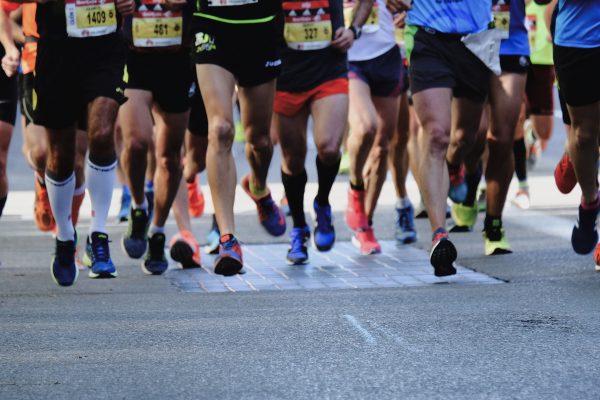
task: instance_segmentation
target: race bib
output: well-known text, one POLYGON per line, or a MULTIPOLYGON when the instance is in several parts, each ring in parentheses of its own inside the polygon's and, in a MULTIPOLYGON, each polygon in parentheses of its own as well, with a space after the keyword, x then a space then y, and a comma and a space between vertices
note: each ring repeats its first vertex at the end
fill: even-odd
POLYGON ((496 3, 496 0, 492 6, 492 9, 495 28, 501 30, 502 34, 502 38, 505 39, 509 37, 510 27, 510 0, 498 0, 496 3))
MULTIPOLYGON (((379 11, 379 6, 377 1, 375 1, 372 8, 370 13, 365 23, 362 28, 362 33, 374 33, 380 29, 379 11)), ((354 2, 345 2, 344 5, 344 16, 346 26, 350 26, 353 20, 355 13, 356 8, 358 4, 354 2)))
POLYGON ((208 0, 208 6, 211 7, 232 6, 240 6, 258 3, 259 0, 208 0))
POLYGON ((329 4, 329 0, 320 0, 318 1, 284 1, 282 5, 285 15, 284 37, 289 48, 296 50, 316 50, 325 48, 330 45, 333 33, 329 4))
POLYGON ((132 24, 132 33, 134 46, 139 47, 155 47, 178 46, 182 44, 183 19, 182 12, 178 11, 140 11, 134 13, 132 24))
POLYGON ((537 16, 535 15, 527 15, 526 23, 526 27, 528 31, 528 36, 529 40, 530 48, 533 52, 536 47, 537 25, 537 16))
POLYGON ((67 35, 70 37, 75 37, 80 38, 101 36, 116 32, 117 28, 116 10, 114 0, 65 0, 66 25, 67 35))

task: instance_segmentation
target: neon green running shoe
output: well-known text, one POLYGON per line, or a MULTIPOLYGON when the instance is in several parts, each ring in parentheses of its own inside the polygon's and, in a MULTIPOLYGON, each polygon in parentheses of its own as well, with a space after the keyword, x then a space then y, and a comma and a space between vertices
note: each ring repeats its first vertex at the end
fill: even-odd
POLYGON ((235 123, 235 132, 234 141, 239 143, 243 143, 246 141, 244 132, 244 128, 241 122, 242 121, 239 121, 235 123))
POLYGON ((484 242, 485 246, 484 250, 486 256, 506 254, 512 253, 511 247, 509 243, 506 238, 505 230, 503 229, 494 228, 491 232, 483 231, 484 242))
POLYGON ((455 223, 457 229, 453 229, 453 231, 471 231, 473 228, 476 222, 478 210, 477 211, 477 206, 467 206, 462 204, 454 203, 453 202, 451 210, 451 215, 455 223))
POLYGON ((338 172, 339 174, 343 174, 345 175, 349 173, 350 165, 350 160, 349 155, 347 151, 344 151, 342 154, 339 168, 338 172))

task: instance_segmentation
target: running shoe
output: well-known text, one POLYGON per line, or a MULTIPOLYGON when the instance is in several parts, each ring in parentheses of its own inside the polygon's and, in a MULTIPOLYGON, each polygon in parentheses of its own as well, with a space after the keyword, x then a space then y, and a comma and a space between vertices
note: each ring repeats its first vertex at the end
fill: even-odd
POLYGON ((573 190, 577 183, 577 178, 575 174, 574 167, 570 159, 569 155, 565 152, 556 167, 554 173, 555 182, 558 189, 561 193, 566 194, 570 193, 573 190))
POLYGON ((529 192, 527 188, 520 188, 517 192, 514 198, 511 202, 512 204, 518 208, 525 210, 530 208, 530 201, 529 192))
POLYGON ((468 188, 465 179, 465 170, 464 165, 461 164, 460 168, 456 171, 449 171, 449 177, 450 183, 448 195, 451 200, 455 203, 460 203, 464 202, 467 196, 468 192, 468 188))
POLYGON ((133 209, 132 207, 127 230, 123 236, 121 244, 124 251, 130 258, 137 259, 143 257, 146 252, 147 246, 147 235, 151 220, 151 213, 150 209, 147 211, 140 209, 133 209))
POLYGON ((348 204, 345 213, 345 221, 349 228, 354 231, 361 230, 366 230, 368 227, 368 219, 365 210, 364 204, 365 190, 355 190, 351 188, 348 191, 348 204))
POLYGON ((476 206, 467 206, 462 204, 452 203, 451 214, 452 218, 454 221, 455 225, 452 229, 453 232, 471 232, 476 222, 478 211, 476 206))
POLYGON ((334 245, 336 237, 335 230, 333 224, 333 219, 331 207, 330 205, 324 206, 319 205, 315 200, 313 203, 313 207, 315 215, 315 226, 313 240, 313 245, 317 250, 322 252, 329 251, 334 245))
POLYGON ((125 185, 122 186, 122 191, 120 203, 120 209, 118 214, 118 218, 119 222, 127 222, 129 215, 129 211, 131 207, 132 198, 128 187, 125 185))
POLYGON ((109 243, 108 235, 106 233, 96 232, 92 232, 91 236, 88 236, 86 242, 86 250, 84 255, 83 262, 90 269, 88 275, 91 278, 112 278, 117 277, 117 272, 115 266, 110 258, 109 243))
POLYGON ((396 220, 395 239, 400 243, 404 244, 408 244, 416 242, 417 238, 417 234, 414 225, 414 209, 411 203, 406 207, 396 207, 396 220))
POLYGON ((37 226, 40 231, 47 232, 52 231, 56 226, 48 196, 47 190, 45 186, 41 184, 37 176, 34 178, 35 184, 34 215, 34 219, 37 226))
MULTIPOLYGON (((415 218, 418 219, 427 219, 428 217, 428 213, 426 207, 423 202, 422 200, 421 200, 417 209, 415 212, 415 218)), ((446 218, 451 218, 451 209, 450 205, 447 205, 446 212, 446 218)))
POLYGON ((286 230, 286 225, 285 216, 273 200, 270 192, 261 198, 257 198, 250 192, 250 175, 246 175, 241 181, 241 185, 244 190, 256 204, 260 223, 267 231, 267 232, 273 236, 280 236, 284 234, 286 230))
POLYGON ((493 229, 483 230, 484 244, 484 252, 486 256, 508 254, 512 253, 511 247, 509 243, 506 238, 505 230, 501 228, 491 228, 493 229))
POLYGON ((308 263, 308 250, 306 244, 310 236, 310 230, 308 226, 299 228, 294 226, 290 232, 290 237, 291 243, 286 256, 287 262, 290 265, 302 265, 308 263))
POLYGON ((291 216, 291 212, 288 201, 287 196, 284 195, 281 199, 280 202, 280 208, 284 214, 284 215, 289 216, 291 216))
POLYGON ((355 231, 352 238, 352 242, 360 251, 361 255, 369 255, 381 253, 381 247, 374 234, 372 227, 368 227, 367 229, 355 231))
POLYGON ((85 191, 80 194, 73 196, 72 205, 71 219, 74 226, 76 226, 78 222, 80 209, 85 197, 85 191))
POLYGON ((71 286, 76 282, 78 275, 78 269, 75 262, 75 241, 61 241, 56 238, 56 247, 55 254, 52 260, 51 267, 51 275, 55 283, 62 287, 71 286))
POLYGON ((338 172, 341 175, 345 175, 349 174, 350 166, 350 157, 348 151, 344 151, 341 157, 340 164, 338 172))
POLYGON ((227 235, 230 237, 225 241, 220 241, 219 254, 215 260, 214 269, 215 274, 227 276, 232 276, 238 274, 242 270, 243 264, 243 260, 241 247, 236 238, 232 235, 227 235))
POLYGON ((573 228, 571 240, 574 251, 579 254, 587 254, 593 251, 598 241, 597 222, 597 218, 599 210, 599 207, 591 209, 584 209, 580 204, 578 219, 573 228))
POLYGON ((196 174, 193 183, 187 183, 188 205, 189 214, 195 218, 199 218, 204 214, 205 201, 204 196, 198 184, 198 178, 196 174))
POLYGON ((220 232, 216 220, 214 213, 211 220, 213 220, 211 229, 208 234, 206 240, 207 238, 207 243, 204 250, 207 254, 218 254, 220 242, 220 232))
POLYGON ((147 252, 144 260, 141 265, 141 268, 144 273, 148 275, 162 275, 168 268, 168 262, 165 256, 165 248, 166 238, 164 233, 154 233, 148 240, 148 252, 147 252))
POLYGON ((533 170, 540 161, 542 156, 542 146, 541 141, 534 136, 533 141, 528 148, 528 152, 527 165, 530 170, 533 170))
POLYGON ((449 239, 448 234, 444 229, 440 228, 434 232, 432 243, 432 247, 430 255, 430 262, 434 269, 434 275, 440 277, 452 275, 456 274, 456 269, 454 266, 454 262, 457 258, 457 251, 454 245, 449 239))
POLYGON ((485 184, 481 185, 478 189, 477 204, 477 208, 479 213, 485 212, 487 208, 487 188, 485 184))
POLYGON ((595 268, 596 271, 600 272, 600 245, 599 243, 596 247, 594 252, 595 268))
POLYGON ((201 267, 201 258, 199 246, 193 234, 186 230, 181 231, 172 238, 169 244, 170 250, 170 255, 173 260, 181 264, 183 269, 201 267))
POLYGON ((235 123, 235 130, 234 141, 238 143, 244 143, 246 140, 243 124, 239 121, 235 123))

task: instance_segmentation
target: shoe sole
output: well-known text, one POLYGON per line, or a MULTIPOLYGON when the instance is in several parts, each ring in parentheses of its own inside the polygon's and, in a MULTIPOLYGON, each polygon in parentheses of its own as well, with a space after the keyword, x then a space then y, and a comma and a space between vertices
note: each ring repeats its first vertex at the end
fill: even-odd
POLYGON ((214 273, 219 275, 228 276, 233 276, 239 274, 244 265, 237 260, 231 257, 223 257, 217 261, 214 267, 214 273))
POLYGON ((430 262, 434 269, 434 275, 438 277, 448 276, 456 274, 456 269, 453 262, 457 259, 457 251, 454 245, 448 240, 441 240, 431 249, 430 262))
POLYGON ((361 249, 360 242, 354 237, 352 237, 352 241, 353 245, 359 249, 361 255, 367 256, 370 255, 379 254, 382 252, 381 249, 370 249, 370 250, 366 252, 361 249))
POLYGON ((79 271, 76 267, 76 272, 75 277, 73 281, 74 282, 69 285, 64 285, 60 284, 53 274, 53 269, 54 259, 53 257, 50 266, 51 275, 52 279, 58 286, 63 287, 69 287, 74 286, 77 281, 79 275, 79 271))
POLYGON ((181 264, 184 269, 195 268, 201 267, 201 264, 196 263, 193 259, 194 253, 188 244, 182 241, 178 240, 171 246, 170 253, 171 258, 175 261, 181 264))
POLYGON ((156 271, 154 272, 149 270, 145 265, 145 261, 144 260, 141 264, 141 268, 145 275, 154 275, 159 276, 163 274, 168 268, 168 264, 167 267, 162 271, 156 271))
POLYGON ((464 226, 454 225, 450 230, 449 232, 456 233, 463 233, 472 232, 472 227, 466 226, 464 226))
POLYGON ((403 245, 415 243, 417 240, 416 236, 412 236, 414 237, 403 238, 399 237, 395 237, 396 241, 400 244, 404 244, 403 245))
POLYGON ((596 264, 595 267, 595 271, 596 271, 600 272, 600 265, 596 264))
POLYGON ((496 248, 494 251, 489 254, 485 254, 488 256, 501 255, 507 254, 511 254, 512 252, 513 251, 509 249, 496 248))
POLYGON ((113 272, 103 272, 98 274, 93 272, 91 269, 88 273, 88 277, 92 279, 109 279, 118 277, 118 275, 117 271, 113 272))
POLYGON ((305 265, 309 263, 309 259, 308 258, 304 260, 294 261, 287 259, 286 260, 287 264, 291 266, 296 266, 305 265))

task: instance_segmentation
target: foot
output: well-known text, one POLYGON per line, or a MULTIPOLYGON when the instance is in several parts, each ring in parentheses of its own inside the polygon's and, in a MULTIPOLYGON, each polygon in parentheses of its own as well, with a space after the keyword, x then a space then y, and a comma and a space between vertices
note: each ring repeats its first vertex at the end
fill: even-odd
POLYGON ((355 231, 352 238, 352 242, 360 251, 361 255, 369 255, 381 253, 381 247, 376 238, 373 231, 372 227, 366 228, 368 229, 355 231))
POLYGON ((314 247, 321 252, 329 251, 334 245, 336 236, 333 224, 333 217, 330 205, 324 206, 319 205, 315 199, 313 205, 315 216, 315 226, 313 240, 314 247))
POLYGON ((236 238, 232 235, 225 235, 229 237, 225 240, 221 239, 219 249, 219 255, 215 260, 214 270, 215 274, 227 276, 232 276, 238 274, 241 270, 243 266, 243 260, 241 247, 236 238))
POLYGON ((243 189, 254 201, 257 207, 260 224, 267 230, 267 232, 273 236, 280 236, 284 234, 286 230, 286 225, 285 216, 273 200, 270 193, 260 198, 253 195, 250 189, 250 176, 246 175, 241 181, 241 185, 243 189))
POLYGON ((201 258, 199 246, 194 236, 191 232, 184 230, 175 235, 171 240, 169 245, 170 249, 170 255, 173 260, 181 264, 183 269, 201 267, 201 258))
POLYGON ((127 230, 122 238, 122 247, 125 252, 130 258, 137 259, 141 258, 146 253, 147 245, 147 234, 151 220, 151 216, 149 210, 147 211, 140 209, 131 209, 127 230))
POLYGON ((468 192, 468 188, 465 179, 465 167, 461 164, 460 168, 456 171, 449 171, 450 186, 448 195, 451 200, 455 203, 460 203, 464 202, 467 196, 468 192))
POLYGON ((597 222, 597 218, 600 207, 596 207, 591 209, 584 209, 580 204, 578 219, 572 231, 572 235, 571 240, 574 251, 578 254, 587 254, 593 251, 598 241, 597 222))
POLYGON ((456 274, 456 269, 454 266, 454 262, 457 258, 457 251, 455 247, 448 237, 448 233, 444 229, 439 229, 434 232, 434 235, 432 241, 432 247, 430 255, 430 262, 434 269, 434 275, 439 277, 448 276, 456 274))
POLYGON ((52 231, 56 226, 56 222, 55 222, 50 204, 46 187, 41 184, 37 176, 34 178, 35 182, 34 216, 34 220, 39 230, 45 232, 52 231))
POLYGON ((570 193, 573 190, 577 183, 577 178, 575 174, 574 167, 570 159, 569 155, 565 152, 556 167, 554 173, 555 182, 558 189, 561 193, 566 194, 570 193))
POLYGON ((213 220, 211 229, 208 234, 206 239, 207 243, 204 249, 207 254, 218 254, 219 250, 220 240, 220 232, 214 216, 213 214, 213 220))
POLYGON ((281 199, 280 202, 280 208, 284 214, 284 215, 289 216, 291 216, 291 212, 290 210, 288 201, 287 196, 284 195, 281 199))
POLYGON ((594 252, 595 270, 599 272, 600 272, 600 244, 598 245, 597 245, 594 252))
POLYGON ((514 199, 510 202, 518 208, 525 210, 530 208, 530 201, 529 192, 527 188, 520 188, 517 192, 514 199))
POLYGON ((368 229, 368 219, 365 212, 364 202, 365 190, 355 190, 350 188, 348 192, 348 204, 345 213, 345 221, 349 228, 354 231, 368 229))
POLYGON ((197 175, 192 183, 187 183, 188 205, 188 210, 190 215, 195 218, 200 218, 203 214, 205 205, 205 201, 204 196, 201 190, 198 185, 198 180, 197 175))
POLYGON ((471 232, 476 222, 477 216, 478 211, 476 206, 468 206, 461 204, 453 203, 451 210, 451 214, 454 221, 455 225, 452 230, 454 232, 471 232))
POLYGON ((128 221, 130 208, 131 208, 131 202, 132 200, 131 195, 127 186, 123 186, 121 198, 120 203, 120 209, 118 214, 118 218, 119 222, 124 222, 128 221))
POLYGON ((75 262, 75 241, 61 241, 56 238, 56 250, 51 265, 51 275, 55 283, 64 287, 71 286, 76 282, 78 275, 78 269, 75 262))
POLYGON ((117 277, 117 272, 115 266, 111 260, 109 246, 109 239, 107 233, 98 232, 94 232, 86 239, 86 250, 84 256, 83 263, 90 269, 88 275, 91 278, 112 278, 117 277))
POLYGON ((414 225, 414 210, 412 204, 411 204, 406 207, 400 208, 396 206, 396 220, 395 239, 400 243, 404 244, 408 244, 416 242, 417 238, 417 234, 414 225))
POLYGON ((291 243, 286 258, 289 265, 302 265, 308 263, 308 252, 306 244, 310 236, 310 230, 308 226, 304 226, 306 227, 300 228, 294 227, 290 232, 290 237, 291 243))
POLYGON ((492 228, 483 231, 484 243, 484 252, 486 256, 506 254, 512 253, 511 247, 509 243, 506 238, 505 230, 501 228, 492 228))
POLYGON ((148 251, 141 265, 141 268, 144 273, 148 275, 162 275, 168 268, 168 262, 165 256, 165 248, 166 238, 164 233, 154 233, 148 240, 148 251))

